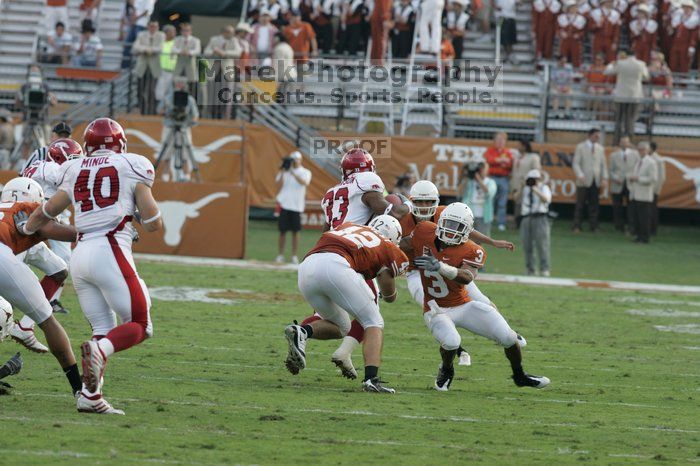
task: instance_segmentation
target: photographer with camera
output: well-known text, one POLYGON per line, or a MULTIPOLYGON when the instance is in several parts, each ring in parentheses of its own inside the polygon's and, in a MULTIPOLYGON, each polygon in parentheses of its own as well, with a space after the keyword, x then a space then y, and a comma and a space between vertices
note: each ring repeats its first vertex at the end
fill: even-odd
POLYGON ((470 207, 474 216, 474 228, 485 235, 490 237, 491 231, 491 226, 494 216, 494 200, 497 190, 496 182, 488 176, 489 166, 481 155, 471 157, 473 158, 463 166, 459 190, 461 201, 470 207))
POLYGON ((301 226, 301 214, 305 210, 306 189, 312 178, 311 172, 302 166, 302 154, 298 151, 294 151, 289 156, 284 158, 275 180, 282 185, 276 199, 281 209, 279 216, 279 253, 276 259, 276 263, 283 263, 285 259, 284 253, 286 240, 286 232, 290 231, 292 235, 292 250, 291 263, 296 264, 300 263, 297 256, 299 233, 301 226))
POLYGON ((165 160, 169 160, 173 181, 189 181, 193 170, 198 176, 198 167, 194 159, 191 128, 195 125, 199 118, 199 113, 196 101, 187 90, 188 85, 186 77, 175 77, 171 90, 161 102, 159 106, 159 114, 164 115, 161 143, 161 149, 155 167, 165 160))
POLYGON ((548 216, 552 195, 549 187, 542 182, 542 176, 540 170, 534 169, 527 174, 525 185, 522 191, 521 206, 522 219, 520 226, 521 237, 525 254, 526 268, 527 275, 534 275, 536 270, 535 265, 535 250, 539 260, 539 271, 541 276, 550 276, 550 226, 548 216))

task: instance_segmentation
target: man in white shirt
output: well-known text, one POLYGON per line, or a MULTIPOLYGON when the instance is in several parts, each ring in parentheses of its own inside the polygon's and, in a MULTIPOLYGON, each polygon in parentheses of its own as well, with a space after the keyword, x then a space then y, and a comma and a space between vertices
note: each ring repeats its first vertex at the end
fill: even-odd
POLYGON ((523 190, 521 210, 522 214, 522 220, 520 226, 520 230, 526 262, 526 271, 528 275, 535 275, 535 250, 538 256, 540 276, 550 276, 550 226, 548 218, 549 205, 551 201, 551 191, 549 187, 542 183, 541 171, 534 169, 528 173, 525 186, 523 190))
POLYGON ((501 29, 500 33, 501 43, 505 52, 505 62, 516 63, 515 57, 512 56, 513 46, 517 41, 516 12, 517 0, 495 0, 496 12, 496 21, 501 23, 501 29))
POLYGON ((90 24, 85 24, 81 33, 82 35, 80 43, 77 45, 75 55, 73 59, 73 63, 75 66, 100 68, 101 62, 103 51, 103 46, 100 38, 95 35, 95 28, 90 24))
POLYGON ((139 33, 147 29, 148 23, 153 12, 155 4, 155 0, 134 0, 133 6, 134 16, 134 22, 129 30, 128 35, 125 41, 123 53, 122 68, 128 68, 131 63, 131 46, 135 41, 139 33))
POLYGON ((656 142, 650 142, 650 148, 652 152, 652 158, 657 162, 657 177, 654 189, 654 195, 651 216, 651 228, 650 232, 652 236, 655 236, 657 232, 659 218, 658 207, 658 199, 661 191, 666 180, 666 171, 664 162, 662 156, 657 151, 657 146, 656 142))
POLYGON ((284 254, 286 239, 286 232, 290 231, 292 235, 292 253, 291 262, 295 264, 299 263, 297 255, 299 232, 301 228, 301 214, 305 210, 306 188, 310 183, 312 175, 310 171, 302 166, 302 156, 299 151, 295 151, 283 160, 282 166, 276 177, 276 181, 282 185, 276 199, 281 209, 279 213, 279 254, 276 259, 276 263, 283 263, 285 258, 284 254))
POLYGON ((56 64, 65 64, 68 62, 73 39, 72 35, 65 31, 65 24, 59 21, 55 26, 55 30, 51 31, 47 36, 47 44, 45 62, 56 64))

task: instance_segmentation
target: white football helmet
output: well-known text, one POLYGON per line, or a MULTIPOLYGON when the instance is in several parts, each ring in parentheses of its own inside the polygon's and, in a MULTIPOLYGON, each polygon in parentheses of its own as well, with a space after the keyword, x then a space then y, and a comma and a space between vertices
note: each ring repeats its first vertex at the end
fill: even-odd
POLYGON ((440 201, 439 196, 439 192, 436 186, 431 182, 427 180, 419 180, 410 188, 409 198, 412 202, 412 214, 416 217, 422 220, 426 220, 432 218, 436 211, 440 201), (417 206, 415 201, 430 201, 433 203, 428 206, 417 206))
POLYGON ((13 314, 13 309, 9 302, 4 299, 5 298, 0 297, 0 343, 11 334, 10 333, 14 325, 13 314))
POLYGON ((35 181, 29 178, 23 177, 19 177, 11 180, 4 185, 0 198, 0 202, 32 202, 41 203, 44 199, 44 193, 42 187, 35 181))
POLYGON ((447 206, 443 211, 437 223, 437 236, 439 240, 448 245, 458 245, 467 241, 474 228, 474 217, 472 211, 466 204, 460 202, 456 202, 447 206))
POLYGON ((397 245, 402 238, 402 228, 400 222, 394 217, 390 215, 378 215, 367 225, 386 239, 397 245))

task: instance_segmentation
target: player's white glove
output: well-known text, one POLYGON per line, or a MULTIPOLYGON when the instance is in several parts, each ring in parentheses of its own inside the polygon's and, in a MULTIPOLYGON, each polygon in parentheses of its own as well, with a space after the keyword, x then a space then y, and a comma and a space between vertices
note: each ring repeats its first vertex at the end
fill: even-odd
POLYGON ((414 259, 414 265, 420 269, 427 270, 432 272, 436 272, 440 270, 440 261, 433 256, 429 255, 423 255, 414 259))
POLYGON ((17 231, 22 235, 29 236, 34 233, 27 232, 25 228, 29 218, 29 215, 23 211, 19 211, 13 215, 14 223, 17 231))
POLYGON ((395 194, 401 199, 402 203, 408 207, 410 213, 413 209, 413 205, 411 201, 404 195, 400 193, 395 194))

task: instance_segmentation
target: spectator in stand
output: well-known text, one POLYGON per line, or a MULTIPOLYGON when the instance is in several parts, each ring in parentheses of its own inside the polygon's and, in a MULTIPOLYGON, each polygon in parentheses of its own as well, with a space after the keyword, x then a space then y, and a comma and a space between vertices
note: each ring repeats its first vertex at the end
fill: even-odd
POLYGON ((287 94, 290 83, 295 80, 297 76, 294 57, 294 52, 283 33, 278 33, 275 37, 275 44, 272 57, 272 63, 278 83, 276 98, 276 102, 282 104, 287 103, 287 94))
MULTIPOLYGON (((370 59, 373 64, 382 64, 387 48, 386 42, 391 25, 392 4, 391 0, 374 0, 370 15, 369 23, 371 34, 372 46, 370 52, 370 59)), ((437 35, 435 47, 435 54, 439 53, 440 37, 437 35)), ((423 0, 429 2, 439 2, 444 0, 423 0)), ((438 15, 438 27, 440 18, 438 15)))
POLYGON ((556 20, 562 9, 562 4, 557 0, 535 0, 532 5, 532 25, 535 38, 536 48, 536 60, 547 59, 551 59, 553 55, 553 48, 556 29, 556 20))
MULTIPOLYGON (((673 77, 670 69, 664 59, 663 53, 659 52, 651 52, 651 60, 648 69, 650 77, 650 83, 652 86, 651 97, 656 100, 667 99, 671 97, 673 88, 673 77)), ((654 104, 657 111, 659 110, 660 106, 658 102, 654 104)))
POLYGON ((128 35, 130 30, 134 23, 135 19, 134 0, 126 0, 120 22, 118 39, 120 42, 125 40, 128 35))
POLYGON ((402 0, 394 7, 393 18, 394 26, 392 32, 392 57, 401 59, 408 58, 411 52, 413 38, 415 27, 415 19, 416 15, 411 0, 402 0))
MULTIPOLYGON (((222 83, 226 82, 226 76, 231 76, 236 70, 236 64, 233 59, 239 59, 242 55, 244 51, 240 43, 235 36, 235 30, 233 25, 227 25, 222 28, 220 34, 210 38, 209 42, 204 50, 204 54, 209 60, 209 66, 213 66, 216 73, 215 79, 209 85, 210 90, 209 95, 216 99, 222 83)), ((228 118, 231 111, 231 105, 225 104, 216 100, 208 109, 212 118, 228 118)), ((230 83, 227 85, 235 85, 235 83, 230 83)))
POLYGON ((506 227, 506 212, 509 193, 509 180, 513 167, 513 155, 506 146, 508 135, 502 131, 496 133, 494 137, 494 144, 484 152, 484 156, 489 166, 489 171, 497 186, 497 190, 495 198, 496 208, 496 217, 499 231, 505 231, 506 227))
POLYGON ((188 23, 180 23, 180 35, 175 38, 172 48, 172 54, 176 55, 177 59, 173 73, 173 79, 184 75, 190 87, 190 93, 194 93, 195 86, 198 79, 198 75, 197 58, 202 52, 200 39, 192 35, 192 26, 188 23))
POLYGON ((596 232, 598 228, 598 221, 600 188, 606 189, 608 181, 608 173, 606 164, 604 147, 599 142, 600 132, 596 127, 588 131, 588 138, 577 145, 573 159, 572 166, 576 180, 576 202, 574 216, 574 232, 581 232, 582 219, 584 206, 588 205, 590 228, 592 232, 596 232))
POLYGON ((612 199, 613 221, 616 231, 625 232, 625 225, 631 231, 633 228, 633 213, 630 203, 629 190, 630 186, 629 181, 640 158, 640 155, 631 143, 629 137, 626 136, 621 139, 619 149, 611 154, 609 174, 610 178, 610 191, 612 199), (625 208, 627 209, 626 215, 625 208))
POLYGON ((513 53, 513 47, 517 42, 517 26, 516 22, 517 14, 517 0, 494 0, 496 21, 500 21, 501 25, 501 44, 504 48, 505 54, 504 62, 513 64, 517 64, 517 60, 513 53))
MULTIPOLYGON (((610 78, 605 73, 606 65, 603 53, 599 53, 595 56, 593 64, 587 66, 584 74, 587 86, 586 91, 589 95, 597 97, 609 94, 611 90, 610 83, 610 78)), ((593 99, 587 99, 587 108, 591 113, 591 119, 601 119, 601 113, 608 110, 608 107, 603 100, 593 99)))
POLYGON ((47 43, 46 54, 43 61, 47 63, 58 64, 65 64, 69 62, 71 50, 73 43, 73 36, 65 31, 65 24, 59 21, 55 26, 55 30, 51 31, 47 36, 47 43))
POLYGON ((81 21, 88 19, 95 24, 98 18, 98 13, 101 0, 83 0, 79 7, 81 21))
POLYGON ((156 104, 155 89, 157 80, 161 74, 160 59, 165 39, 165 34, 159 30, 159 24, 156 20, 148 22, 148 29, 139 33, 133 45, 132 50, 133 54, 137 56, 136 66, 134 71, 139 81, 139 103, 141 114, 156 114, 156 104))
POLYGON ((270 22, 277 27, 278 27, 284 24, 283 11, 283 6, 276 0, 268 0, 266 10, 270 18, 270 22))
POLYGON ((689 71, 691 62, 695 54, 695 49, 698 39, 698 33, 700 22, 700 16, 696 10, 695 0, 681 0, 681 10, 676 11, 671 21, 671 26, 674 31, 672 39, 672 45, 670 51, 670 69, 675 72, 686 73, 689 71))
POLYGON ((513 198, 515 206, 514 213, 518 219, 521 215, 521 208, 522 194, 528 174, 533 170, 541 170, 541 159, 539 154, 533 150, 529 141, 523 140, 519 140, 519 157, 515 160, 513 174, 511 180, 513 194, 513 198))
POLYGON ((287 232, 292 232, 292 254, 291 261, 294 265, 299 263, 297 254, 298 248, 299 231, 301 230, 301 214, 305 211, 306 189, 310 182, 312 177, 311 171, 302 166, 302 156, 300 152, 296 151, 288 156, 289 162, 285 160, 276 177, 276 181, 282 185, 276 199, 281 207, 279 219, 279 254, 276 259, 276 263, 283 263, 287 232))
MULTIPOLYGON (((364 41, 363 28, 365 24, 365 17, 369 12, 364 0, 345 0, 343 4, 342 15, 342 22, 345 26, 345 30, 343 34, 343 45, 342 49, 351 55, 355 55, 360 50, 362 50, 362 45, 364 41)), ((402 1, 410 4, 410 0, 402 0, 402 1)), ((415 26, 415 16, 413 19, 413 26, 415 26)), ((408 49, 410 54, 410 40, 408 49)), ((412 31, 411 33, 411 41, 412 39, 412 31)), ((404 57, 397 57, 398 58, 406 58, 404 57)))
POLYGON ((454 58, 456 57, 456 53, 453 46, 453 38, 448 30, 442 30, 442 39, 440 51, 440 56, 443 66, 446 70, 453 65, 454 58))
POLYGON ((411 188, 416 181, 415 175, 411 171, 406 172, 398 177, 397 178, 392 194, 400 194, 406 197, 409 197, 411 188))
POLYGON ((95 28, 89 23, 85 23, 81 32, 81 40, 77 45, 73 59, 73 65, 76 66, 100 68, 103 51, 103 46, 99 37, 95 35, 95 28))
POLYGON ((476 17, 480 26, 480 30, 483 35, 478 41, 480 42, 491 41, 491 35, 492 9, 492 0, 474 0, 472 6, 475 12, 476 17))
POLYGON ((637 16, 629 25, 629 31, 630 39, 636 58, 647 63, 650 62, 652 50, 656 49, 658 30, 658 25, 656 21, 650 18, 650 10, 648 5, 644 3, 636 7, 637 16))
POLYGON ((565 13, 560 14, 557 18, 558 33, 560 54, 565 56, 575 69, 579 69, 582 63, 583 45, 583 40, 586 28, 586 18, 578 13, 578 5, 576 0, 567 0, 564 5, 565 13))
POLYGON ((657 144, 654 142, 650 142, 650 148, 652 157, 657 165, 657 177, 654 188, 654 196, 652 205, 651 218, 650 232, 653 237, 657 234, 659 220, 658 203, 658 199, 666 180, 666 173, 665 164, 661 155, 657 151, 657 144))
POLYGON ((333 42, 335 37, 334 32, 333 20, 337 17, 336 12, 337 4, 337 0, 313 0, 313 10, 311 14, 311 19, 318 43, 318 48, 325 54, 329 54, 333 46, 333 42))
POLYGON ((442 29, 441 25, 443 9, 445 4, 445 0, 421 0, 420 5, 419 31, 420 49, 420 53, 437 55, 440 51, 442 35, 442 29))
POLYGON ((607 63, 614 61, 618 47, 622 20, 621 13, 613 8, 613 0, 602 0, 600 8, 593 9, 590 14, 589 28, 592 34, 591 40, 593 54, 604 53, 607 63))
POLYGON ((158 102, 161 102, 164 98, 165 94, 172 84, 173 72, 178 58, 172 54, 172 50, 176 36, 176 27, 170 24, 168 24, 163 27, 164 39, 160 57, 160 64, 161 72, 156 85, 155 92, 155 97, 158 102))
POLYGON ((466 27, 469 20, 469 16, 466 12, 465 9, 468 4, 468 0, 451 0, 448 5, 444 20, 444 27, 449 33, 452 38, 452 45, 454 49, 456 59, 459 60, 462 58, 466 27))
POLYGON ((0 108, 0 170, 6 170, 11 168, 9 158, 15 145, 14 134, 14 127, 11 114, 6 108, 0 108))
POLYGON ((274 39, 279 30, 272 24, 269 10, 265 9, 260 12, 260 21, 253 26, 253 32, 250 39, 251 45, 251 53, 253 57, 259 60, 263 60, 268 58, 272 55, 274 46, 274 39))
POLYGON ((284 28, 284 34, 289 44, 294 51, 296 62, 302 64, 307 62, 310 54, 315 57, 318 53, 318 47, 315 33, 312 27, 309 23, 302 21, 301 13, 298 9, 292 12, 290 24, 284 28))
POLYGON ((552 103, 553 112, 555 118, 572 119, 571 108, 572 103, 570 96, 572 93, 572 88, 574 81, 574 71, 572 65, 567 60, 567 56, 561 55, 557 59, 557 65, 552 72, 552 85, 555 92, 552 103), (559 112, 560 99, 563 96, 564 103, 564 114, 559 112))
POLYGON ((146 30, 155 5, 155 0, 134 0, 133 15, 133 23, 129 30, 124 47, 122 64, 122 68, 127 68, 131 66, 131 47, 139 32, 146 30))
POLYGON ((69 25, 69 17, 68 13, 67 0, 46 0, 46 6, 44 12, 44 30, 53 30, 57 23, 61 22, 65 25, 69 25))
POLYGON ((634 203, 634 213, 635 223, 636 243, 649 243, 652 220, 652 211, 655 189, 658 178, 658 172, 657 163, 651 155, 651 149, 648 142, 643 141, 638 144, 638 151, 641 157, 635 167, 633 174, 630 178, 631 186, 630 190, 632 199, 634 203))
POLYGON ((542 182, 542 176, 540 170, 534 169, 528 172, 522 194, 522 220, 520 226, 520 231, 525 257, 527 275, 535 275, 536 270, 535 261, 535 250, 539 260, 539 272, 541 276, 550 277, 550 225, 548 217, 549 207, 552 197, 550 188, 542 182))
POLYGON ((245 22, 239 22, 236 26, 234 39, 237 43, 241 51, 241 54, 238 61, 239 72, 244 73, 248 66, 251 55, 251 46, 248 38, 253 32, 252 26, 245 22))
POLYGON ((618 144, 623 133, 632 137, 635 133, 635 125, 641 105, 639 101, 643 98, 642 81, 649 79, 649 74, 645 63, 637 59, 624 50, 619 52, 617 61, 611 63, 606 67, 605 74, 616 77, 616 82, 613 94, 615 105, 615 115, 616 119, 613 144, 618 144))
POLYGON ((460 201, 468 205, 471 209, 474 216, 474 228, 478 231, 488 236, 491 234, 491 228, 494 216, 494 200, 498 188, 495 181, 488 176, 489 170, 489 166, 482 155, 476 155, 463 167, 462 176, 458 190, 460 201))

